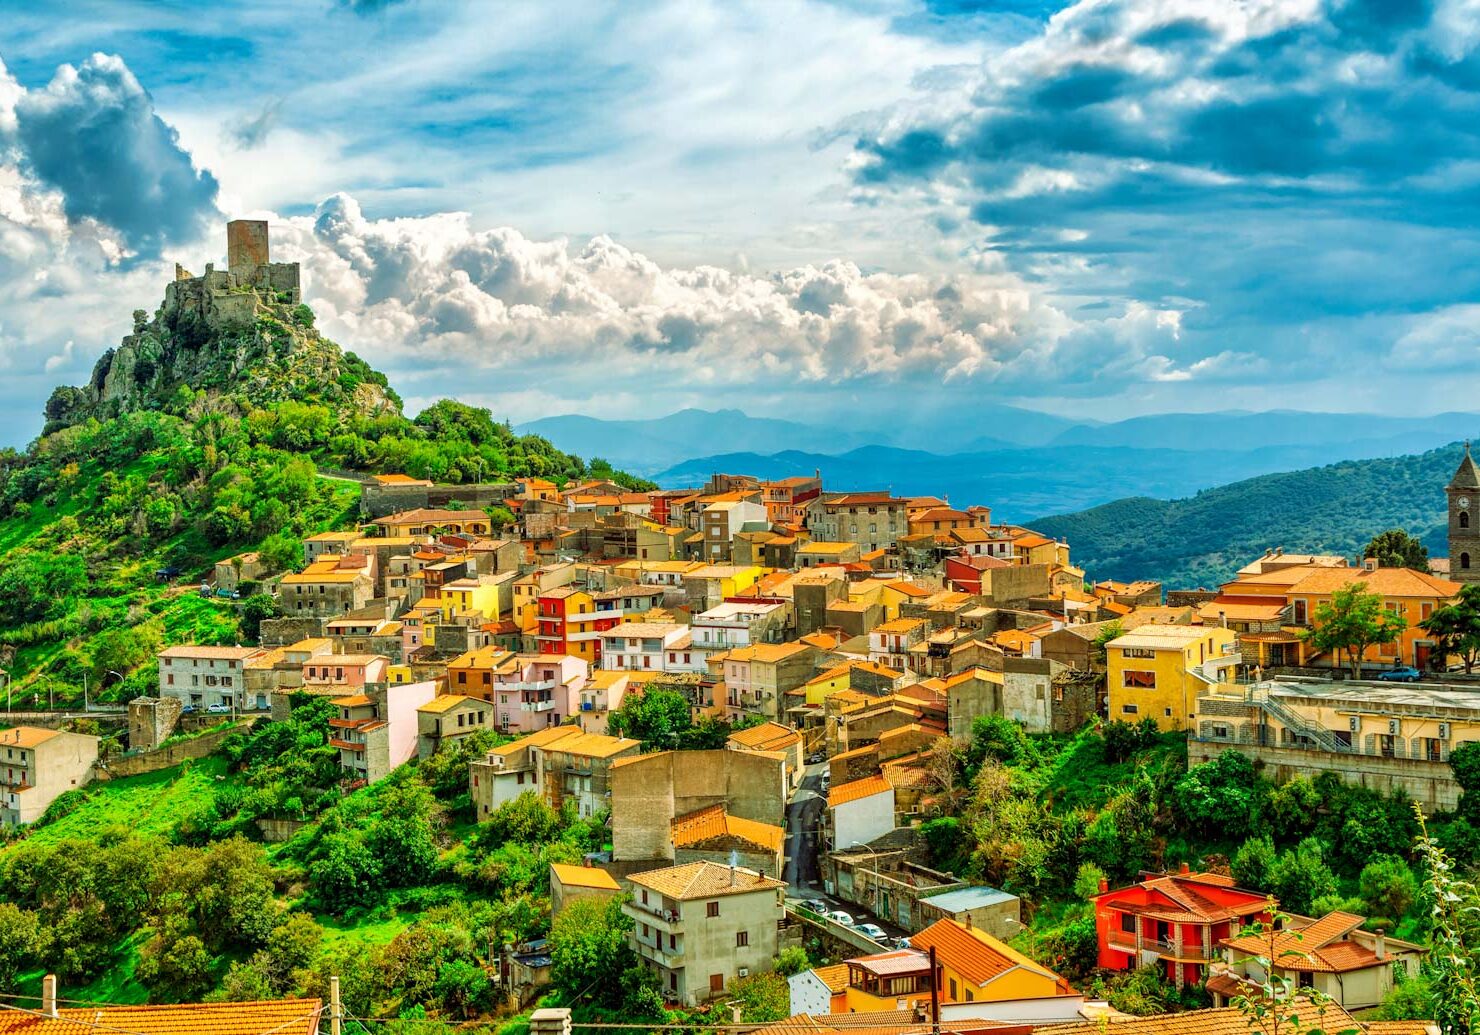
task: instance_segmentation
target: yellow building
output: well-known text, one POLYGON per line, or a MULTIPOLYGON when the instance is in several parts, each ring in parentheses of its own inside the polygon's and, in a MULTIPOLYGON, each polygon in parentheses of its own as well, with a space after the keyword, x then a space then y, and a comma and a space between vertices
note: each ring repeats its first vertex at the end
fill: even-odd
POLYGON ((1171 625, 1144 625, 1106 644, 1109 715, 1111 719, 1135 722, 1151 717, 1162 730, 1183 730, 1191 725, 1198 695, 1219 683, 1218 672, 1237 664, 1236 633, 1226 628, 1171 625))
POLYGON ((443 586, 437 602, 441 608, 445 617, 450 620, 456 614, 474 611, 481 612, 487 622, 495 622, 501 620, 499 605, 499 583, 493 581, 485 582, 477 577, 457 579, 443 586))
POLYGON ((514 659, 513 653, 498 646, 487 646, 467 651, 447 663, 448 692, 483 698, 487 700, 491 698, 495 675, 514 659))

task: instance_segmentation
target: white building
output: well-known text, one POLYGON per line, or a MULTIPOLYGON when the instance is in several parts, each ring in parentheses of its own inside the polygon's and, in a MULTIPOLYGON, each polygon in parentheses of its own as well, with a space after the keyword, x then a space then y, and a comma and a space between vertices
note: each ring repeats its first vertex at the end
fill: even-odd
POLYGON ((619 625, 601 633, 601 667, 607 669, 661 672, 703 672, 704 666, 692 650, 689 626, 677 623, 651 622, 635 622, 619 625))
POLYGON ((749 646, 758 642, 780 642, 788 604, 774 601, 727 601, 694 616, 692 624, 692 645, 702 661, 714 652, 749 646))
POLYGON ((99 737, 33 727, 22 726, 0 731, 0 826, 14 826, 34 822, 60 794, 89 783, 98 755, 99 737))
POLYGON ((865 845, 895 828, 895 791, 883 775, 875 774, 870 776, 832 787, 827 801, 832 823, 834 848, 842 850, 859 845, 865 845))
POLYGON ((213 706, 228 709, 245 710, 248 703, 243 676, 246 663, 264 654, 260 647, 180 645, 167 648, 158 654, 159 697, 176 697, 187 708, 203 711, 213 706))

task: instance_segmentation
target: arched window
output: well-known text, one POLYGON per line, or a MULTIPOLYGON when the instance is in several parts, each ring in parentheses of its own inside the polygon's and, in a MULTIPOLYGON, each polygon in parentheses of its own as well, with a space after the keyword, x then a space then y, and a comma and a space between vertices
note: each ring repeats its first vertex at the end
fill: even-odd
POLYGON ((1465 552, 1460 554, 1460 565, 1461 569, 1469 569, 1471 566, 1469 553, 1465 552))
POLYGON ((1470 526, 1470 514, 1466 511, 1461 511, 1458 516, 1458 524, 1461 529, 1468 529, 1470 526))

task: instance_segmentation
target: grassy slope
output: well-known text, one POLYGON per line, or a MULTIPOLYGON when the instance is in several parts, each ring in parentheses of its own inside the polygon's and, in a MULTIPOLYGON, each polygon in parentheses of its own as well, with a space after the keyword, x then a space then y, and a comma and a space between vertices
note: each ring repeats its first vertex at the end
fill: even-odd
POLYGON ((1456 444, 1418 455, 1350 462, 1245 480, 1172 501, 1130 498, 1076 513, 1038 519, 1033 527, 1070 542, 1075 560, 1094 578, 1159 578, 1172 588, 1215 585, 1265 549, 1283 546, 1287 551, 1356 554, 1375 533, 1401 526, 1425 541, 1432 553, 1444 546, 1445 487, 1459 462, 1460 450, 1456 444))

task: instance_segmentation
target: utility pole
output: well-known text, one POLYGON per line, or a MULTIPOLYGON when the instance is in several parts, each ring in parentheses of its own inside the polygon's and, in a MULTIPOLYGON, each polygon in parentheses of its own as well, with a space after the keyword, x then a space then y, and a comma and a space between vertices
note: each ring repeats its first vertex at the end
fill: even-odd
POLYGON ((936 947, 932 944, 929 949, 931 1004, 931 1035, 940 1035, 940 1010, 939 987, 939 974, 936 957, 936 947))
POLYGON ((340 992, 340 978, 335 975, 330 977, 330 1035, 342 1035, 342 1008, 340 992))

